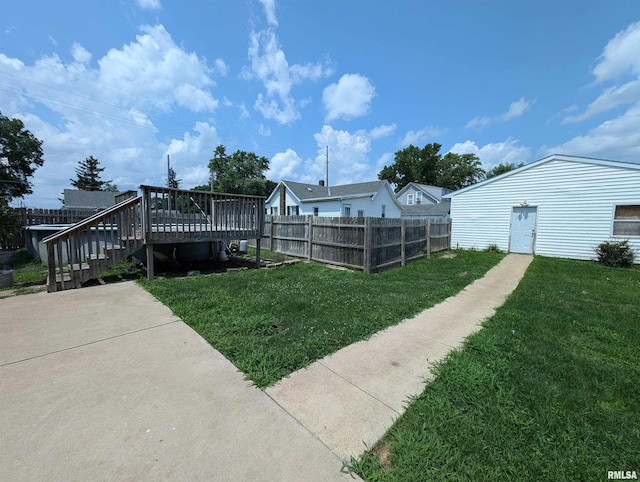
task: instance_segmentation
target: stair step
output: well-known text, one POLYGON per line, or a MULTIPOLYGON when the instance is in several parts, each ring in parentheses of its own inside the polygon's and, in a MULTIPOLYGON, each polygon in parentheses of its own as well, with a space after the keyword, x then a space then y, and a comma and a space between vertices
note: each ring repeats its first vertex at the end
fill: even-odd
POLYGON ((105 254, 92 254, 88 256, 88 260, 90 261, 95 260, 104 260, 108 259, 108 256, 105 254))

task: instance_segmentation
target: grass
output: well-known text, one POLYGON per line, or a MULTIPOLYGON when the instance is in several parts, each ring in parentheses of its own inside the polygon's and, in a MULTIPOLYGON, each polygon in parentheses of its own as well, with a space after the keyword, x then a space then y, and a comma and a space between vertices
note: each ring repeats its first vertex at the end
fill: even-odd
POLYGON ((462 349, 454 352, 435 368, 436 378, 412 404, 381 441, 350 468, 367 481, 454 480, 606 480, 608 470, 638 470, 640 447, 640 406, 638 346, 640 339, 640 269, 617 269, 584 262, 536 257, 517 289, 480 332, 470 337, 462 349))
MULTIPOLYGON (((235 273, 174 279, 140 280, 141 285, 168 307, 229 359, 259 387, 265 387, 314 361, 414 315, 456 293, 495 265, 504 254, 461 251, 453 258, 435 256, 409 263, 406 267, 388 270, 374 275, 335 269, 315 263, 302 263, 270 270, 249 270, 235 273)), ((272 259, 271 253, 265 252, 262 256, 272 259)))
MULTIPOLYGON (((47 278, 47 265, 34 261, 32 257, 25 248, 15 252, 5 264, 4 268, 13 270, 14 285, 10 287, 0 288, 0 298, 3 294, 8 295, 17 295, 30 294, 45 289, 47 278)), ((87 284, 104 283, 138 279, 145 275, 144 271, 136 267, 133 263, 124 261, 101 273, 98 279, 87 282, 87 284)))

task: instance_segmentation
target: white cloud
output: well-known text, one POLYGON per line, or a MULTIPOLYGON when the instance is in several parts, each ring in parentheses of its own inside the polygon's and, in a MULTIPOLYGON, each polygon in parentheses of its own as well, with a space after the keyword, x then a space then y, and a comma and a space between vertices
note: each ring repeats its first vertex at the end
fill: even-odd
MULTIPOLYGON (((283 179, 314 184, 326 177, 326 147, 329 146, 329 185, 337 185, 358 182, 369 181, 376 178, 377 172, 371 164, 368 158, 371 148, 371 141, 365 130, 354 133, 344 130, 337 130, 328 125, 324 125, 321 131, 313 135, 318 147, 316 158, 303 159, 294 151, 288 148, 285 152, 276 154, 272 159, 270 171, 267 177, 275 181, 279 181, 283 179)), ((378 163, 382 162, 389 157, 385 155, 378 163)))
MULTIPOLYGON (((190 188, 208 183, 210 179, 210 173, 208 169, 208 161, 212 158, 214 146, 221 144, 220 138, 215 127, 205 122, 196 122, 192 130, 196 133, 195 135, 190 132, 184 132, 182 139, 172 139, 166 149, 165 156, 169 153, 171 161, 171 167, 175 170, 177 178, 181 181, 180 185, 184 188, 190 188)), ((166 184, 166 173, 163 178, 166 184)))
POLYGON ((275 154, 270 161, 270 168, 266 175, 267 178, 273 181, 278 182, 282 180, 297 180, 299 177, 299 169, 303 162, 303 161, 295 151, 291 149, 288 149, 284 152, 275 154))
POLYGON ((525 113, 531 106, 535 101, 528 101, 523 97, 517 101, 511 103, 508 110, 500 118, 501 121, 506 121, 512 118, 518 117, 525 113))
POLYGON ((327 111, 327 115, 324 121, 329 121, 339 119, 351 120, 365 115, 369 113, 372 99, 375 95, 375 89, 367 77, 357 74, 345 74, 339 79, 338 83, 331 84, 324 89, 323 94, 323 102, 327 111))
POLYGON ((507 111, 499 115, 493 117, 487 116, 473 118, 466 124, 465 128, 472 128, 474 127, 483 128, 492 123, 501 122, 505 122, 513 118, 523 115, 535 102, 535 100, 529 101, 523 97, 518 100, 511 103, 507 111))
POLYGON ((368 135, 371 140, 376 140, 382 138, 387 137, 391 135, 395 132, 396 128, 396 123, 388 125, 382 125, 374 128, 369 131, 368 135))
POLYGON ((156 10, 161 8, 161 4, 160 0, 136 0, 136 2, 140 8, 147 10, 156 10))
POLYGON ((72 46, 71 52, 72 56, 76 62, 84 64, 88 64, 92 58, 92 54, 86 50, 83 46, 75 42, 72 46))
POLYGON ((476 154, 482 163, 484 169, 487 170, 500 163, 509 163, 518 164, 521 162, 528 162, 532 149, 518 145, 518 141, 509 137, 506 141, 497 143, 489 143, 479 148, 474 141, 468 140, 462 143, 457 143, 450 148, 449 152, 460 154, 464 154, 469 153, 476 154))
POLYGON ((265 10, 265 14, 267 21, 270 26, 278 26, 278 22, 276 17, 275 8, 275 0, 260 0, 265 10))
POLYGON ((318 153, 315 159, 313 175, 304 182, 316 182, 316 178, 320 179, 324 178, 326 145, 329 148, 330 183, 336 185, 371 180, 372 176, 372 170, 368 159, 368 155, 371 149, 371 141, 368 136, 360 133, 353 134, 345 130, 337 130, 328 125, 324 125, 321 131, 314 136, 318 146, 318 153))
POLYGON ((603 122, 583 135, 577 136, 564 143, 553 146, 546 146, 541 149, 541 156, 557 153, 598 157, 634 162, 640 162, 640 121, 640 102, 638 102, 621 115, 616 118, 603 122))
POLYGON ((626 74, 631 74, 635 76, 640 76, 640 22, 636 22, 631 24, 627 29, 617 33, 615 37, 608 42, 599 58, 599 62, 593 70, 597 82, 601 82, 621 77, 626 74))
POLYGON ((281 47, 273 30, 268 29, 258 32, 251 32, 248 54, 251 65, 243 70, 243 78, 248 79, 257 79, 261 81, 266 89, 266 94, 262 93, 258 94, 254 107, 266 118, 275 120, 281 124, 289 124, 300 118, 299 110, 300 105, 291 94, 293 86, 308 80, 314 81, 332 74, 332 69, 328 62, 289 65, 284 52, 281 47))
POLYGON ((408 131, 400 142, 399 144, 404 147, 411 145, 416 145, 430 138, 436 137, 446 133, 446 129, 430 126, 424 128, 417 131, 408 131))
POLYGON ((226 64, 223 59, 217 57, 214 61, 214 67, 217 73, 222 76, 226 76, 228 73, 229 68, 226 64))
POLYGON ((135 102, 137 106, 149 105, 167 111, 173 103, 197 111, 212 111, 217 107, 218 103, 207 89, 215 83, 211 77, 212 72, 205 60, 200 58, 194 53, 188 53, 176 44, 162 25, 141 27, 142 34, 138 35, 135 42, 126 45, 121 49, 112 49, 98 61, 100 68, 99 75, 100 87, 112 100, 125 98, 127 102, 135 102), (186 99, 185 95, 195 95, 195 100, 186 99))
POLYGON ((595 84, 601 84, 607 81, 617 81, 623 78, 633 77, 633 79, 620 84, 606 87, 596 99, 588 105, 584 112, 580 114, 566 116, 561 123, 580 122, 598 114, 626 104, 632 104, 640 101, 640 21, 630 25, 627 29, 617 33, 615 37, 609 41, 592 72, 595 78, 595 84))
POLYGON ((636 102, 640 99, 640 79, 638 79, 619 86, 608 88, 595 100, 591 102, 585 111, 581 114, 568 116, 563 119, 562 124, 577 122, 585 120, 595 115, 625 104, 636 102))
POLYGON ((212 74, 225 74, 225 65, 222 60, 210 68, 205 60, 177 45, 162 25, 143 27, 134 41, 119 48, 113 48, 91 68, 91 53, 76 42, 71 49, 73 60, 65 64, 57 55, 43 56, 30 65, 0 53, 0 70, 5 73, 5 88, 0 93, 3 114, 21 118, 35 136, 45 141, 43 145, 45 164, 37 170, 33 180, 37 188, 36 193, 26 200, 33 207, 58 207, 61 189, 69 186, 78 162, 91 155, 97 158, 105 169, 104 180, 112 179, 122 189, 135 189, 142 183, 162 185, 166 182, 166 153, 170 152, 175 159, 178 176, 187 185, 192 181, 199 184, 211 150, 219 141, 215 128, 206 123, 196 123, 192 133, 185 134, 183 138, 170 140, 170 134, 159 135, 157 114, 184 109, 199 112, 210 112, 219 104, 209 90, 214 84, 212 74))
POLYGON ((262 124, 261 123, 258 127, 258 132, 261 136, 268 137, 271 135, 271 130, 267 127, 262 124))

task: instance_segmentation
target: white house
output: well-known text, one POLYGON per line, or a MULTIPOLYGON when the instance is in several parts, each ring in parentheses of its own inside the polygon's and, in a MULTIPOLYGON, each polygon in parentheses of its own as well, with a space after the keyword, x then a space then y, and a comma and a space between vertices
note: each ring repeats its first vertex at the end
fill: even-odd
POLYGON ((310 215, 330 217, 377 217, 400 218, 402 207, 397 200, 391 187, 387 181, 377 181, 334 186, 325 186, 323 180, 318 184, 308 184, 289 181, 281 181, 265 202, 266 213, 276 215, 310 215))
POLYGON ((518 253, 532 253, 548 256, 589 260, 595 258, 594 248, 603 241, 628 239, 632 248, 640 252, 640 164, 562 155, 551 155, 512 171, 446 195, 451 201, 452 247, 483 249, 493 244, 506 251, 518 253))
POLYGON ((449 217, 450 203, 449 199, 445 199, 442 197, 453 191, 440 187, 411 182, 405 186, 396 194, 396 198, 403 208, 402 217, 406 219, 441 219, 449 217))
POLYGON ((396 196, 400 204, 408 206, 417 205, 429 205, 441 203, 444 201, 443 196, 453 191, 445 188, 417 183, 415 182, 410 182, 399 191, 396 196))

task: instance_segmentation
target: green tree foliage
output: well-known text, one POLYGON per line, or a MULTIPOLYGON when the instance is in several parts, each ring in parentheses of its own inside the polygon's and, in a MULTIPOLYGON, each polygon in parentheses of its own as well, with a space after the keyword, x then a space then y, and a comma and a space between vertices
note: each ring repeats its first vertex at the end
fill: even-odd
POLYGON ((4 244, 5 240, 20 229, 21 217, 8 205, 12 199, 33 193, 32 185, 28 178, 32 177, 36 169, 44 164, 42 146, 42 141, 38 140, 30 131, 26 130, 21 120, 4 116, 0 113, 0 244, 4 244))
POLYGON ((38 140, 31 132, 25 129, 22 121, 18 119, 11 119, 0 114, 0 199, 10 202, 14 198, 32 194, 32 185, 28 178, 32 176, 37 168, 44 164, 42 146, 42 141, 38 140))
POLYGON ((416 182, 456 190, 473 184, 483 179, 485 174, 478 157, 474 154, 464 154, 448 153, 443 157, 439 152, 442 144, 432 143, 421 149, 412 145, 395 153, 394 163, 384 167, 378 175, 379 179, 388 181, 395 186, 396 192, 400 190, 411 182, 416 182))
POLYGON ((524 166, 526 163, 522 162, 517 165, 510 163, 501 163, 495 166, 486 172, 486 179, 492 178, 505 173, 524 166))
POLYGON ((266 157, 258 156, 254 153, 239 150, 230 155, 226 154, 226 146, 220 145, 214 150, 214 156, 209 162, 208 166, 213 178, 213 191, 225 193, 268 196, 275 187, 275 183, 266 179, 264 172, 269 169, 269 161, 266 157))
POLYGON ((78 166, 75 171, 77 178, 76 180, 70 179, 72 186, 78 189, 88 191, 101 191, 108 190, 105 188, 112 186, 111 181, 102 181, 100 178, 100 174, 106 169, 99 166, 99 160, 94 158, 92 155, 83 161, 80 161, 78 166))

